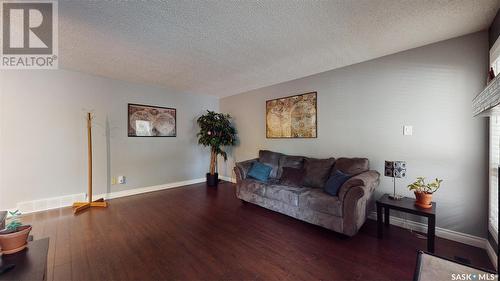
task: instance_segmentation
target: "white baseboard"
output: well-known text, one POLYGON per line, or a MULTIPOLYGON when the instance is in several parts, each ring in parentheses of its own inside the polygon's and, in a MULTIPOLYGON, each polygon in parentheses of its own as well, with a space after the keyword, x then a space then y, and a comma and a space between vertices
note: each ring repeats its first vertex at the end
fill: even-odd
POLYGON ((159 185, 153 186, 126 190, 96 195, 93 196, 96 198, 113 199, 123 197, 135 195, 145 193, 157 191, 167 189, 179 187, 203 182, 207 179, 203 178, 195 179, 177 182, 159 185))
MULTIPOLYGON (((485 249, 491 261, 496 269, 497 265, 497 256, 494 250, 487 239, 447 229, 436 227, 435 234, 439 237, 450 240, 469 245, 480 248, 485 249)), ((403 219, 398 217, 390 216, 390 224, 403 228, 425 233, 427 232, 427 226, 426 224, 403 219)), ((373 220, 377 220, 376 212, 371 212, 368 218, 373 220)))
POLYGON ((490 259, 494 266, 496 270, 498 270, 497 265, 497 261, 498 257, 495 251, 491 245, 488 241, 486 241, 487 245, 486 246, 486 250, 490 259))
MULTIPOLYGON (((86 194, 84 193, 68 195, 35 200, 17 203, 16 207, 22 214, 26 214, 43 211, 65 207, 71 206, 73 202, 82 201, 86 201, 86 194)), ((195 179, 159 185, 132 189, 108 193, 96 195, 93 195, 94 198, 100 198, 111 199, 123 197, 145 193, 179 187, 199 183, 204 182, 205 178, 195 179)))
POLYGON ((223 176, 219 176, 219 179, 234 183, 236 183, 236 179, 231 177, 223 176))
MULTIPOLYGON (((451 230, 438 227, 436 227, 435 234, 439 237, 450 240, 473 246, 484 249, 486 249, 488 243, 487 239, 451 230)), ((415 231, 426 233, 427 231, 427 226, 426 224, 403 219, 398 217, 390 216, 390 223, 396 226, 408 229, 417 230, 415 231)), ((372 212, 368 217, 369 219, 376 220, 376 212, 372 212)))

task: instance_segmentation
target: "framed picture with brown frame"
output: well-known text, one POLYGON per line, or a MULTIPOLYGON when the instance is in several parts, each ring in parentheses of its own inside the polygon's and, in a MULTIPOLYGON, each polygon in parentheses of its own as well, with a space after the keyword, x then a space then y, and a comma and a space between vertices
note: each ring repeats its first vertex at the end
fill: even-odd
POLYGON ((176 137, 176 109, 172 108, 155 106, 136 104, 128 104, 128 137, 176 137))
POLYGON ((317 138, 317 92, 311 92, 303 94, 285 97, 266 101, 266 138, 317 138))

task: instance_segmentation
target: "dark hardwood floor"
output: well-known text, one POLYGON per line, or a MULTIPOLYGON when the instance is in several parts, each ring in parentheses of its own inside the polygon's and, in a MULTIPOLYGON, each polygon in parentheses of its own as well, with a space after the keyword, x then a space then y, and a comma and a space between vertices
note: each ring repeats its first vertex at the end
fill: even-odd
MULTIPOLYGON (((265 209, 251 204, 243 204, 235 197, 233 184, 223 183, 216 189, 207 189, 203 183, 195 185, 112 200, 108 209, 93 209, 77 216, 73 215, 70 208, 48 211, 25 216, 23 221, 33 224, 33 234, 36 239, 50 237, 48 280, 259 280, 410 280, 413 275, 417 249, 425 249, 427 241, 418 238, 407 230, 391 226, 386 232, 383 241, 376 238, 376 222, 369 220, 356 237, 348 238, 330 231, 265 209)), ((475 265, 488 268, 492 267, 484 250, 442 239, 436 238, 436 253, 449 258, 460 256, 468 259, 475 265)))

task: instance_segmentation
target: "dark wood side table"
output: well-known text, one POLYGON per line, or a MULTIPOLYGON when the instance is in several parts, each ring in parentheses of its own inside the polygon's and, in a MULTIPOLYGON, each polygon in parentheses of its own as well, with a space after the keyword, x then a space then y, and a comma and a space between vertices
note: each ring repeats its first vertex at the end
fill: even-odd
POLYGON ((13 264, 16 266, 0 276, 0 280, 14 280, 18 281, 23 280, 28 280, 32 281, 39 280, 46 280, 47 264, 47 259, 49 244, 49 239, 47 238, 42 239, 29 242, 27 248, 17 253, 8 255, 4 255, 0 257, 0 265, 13 264))
POLYGON ((428 222, 427 235, 427 251, 433 253, 435 249, 435 235, 436 213, 436 203, 432 201, 432 207, 427 209, 422 208, 415 206, 415 199, 404 197, 400 200, 395 200, 389 199, 389 195, 386 194, 376 201, 377 209, 377 222, 378 236, 380 239, 383 238, 383 232, 382 209, 384 209, 384 220, 385 226, 389 226, 390 220, 390 211, 391 209, 416 215, 426 217, 428 222))

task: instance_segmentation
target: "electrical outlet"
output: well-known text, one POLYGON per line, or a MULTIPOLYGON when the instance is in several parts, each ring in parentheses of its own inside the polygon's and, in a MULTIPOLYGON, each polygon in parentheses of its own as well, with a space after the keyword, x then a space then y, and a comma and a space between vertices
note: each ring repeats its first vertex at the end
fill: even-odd
POLYGON ((118 176, 118 183, 121 184, 125 184, 126 182, 126 177, 124 176, 118 176))
POLYGON ((117 183, 117 178, 116 177, 112 177, 111 182, 112 185, 116 185, 117 183))

